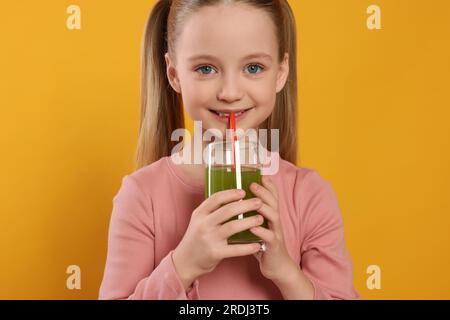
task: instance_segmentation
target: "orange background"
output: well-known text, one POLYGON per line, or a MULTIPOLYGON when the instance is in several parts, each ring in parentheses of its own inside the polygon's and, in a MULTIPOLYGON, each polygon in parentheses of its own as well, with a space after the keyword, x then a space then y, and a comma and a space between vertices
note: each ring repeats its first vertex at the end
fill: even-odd
MULTIPOLYGON (((298 31, 299 123, 301 166, 315 169, 332 184, 337 194, 344 219, 347 245, 353 258, 355 286, 364 299, 450 298, 450 174, 450 100, 449 96, 450 70, 449 20, 450 2, 443 0, 428 2, 421 0, 374 1, 356 0, 337 1, 289 0, 296 14, 298 31), (368 30, 366 9, 371 3, 381 6, 382 30, 368 30), (378 265, 381 269, 381 290, 369 290, 366 285, 368 265, 378 265)), ((118 190, 122 177, 131 171, 138 130, 139 108, 140 45, 145 20, 155 1, 4 1, 0 13, 1 50, 0 55, 0 171, 0 299, 96 299, 103 272, 106 255, 108 225, 112 207, 112 199, 118 190), (75 3, 81 7, 81 30, 68 30, 66 7, 75 3), (71 263, 81 267, 81 290, 68 290, 66 269, 71 263)))

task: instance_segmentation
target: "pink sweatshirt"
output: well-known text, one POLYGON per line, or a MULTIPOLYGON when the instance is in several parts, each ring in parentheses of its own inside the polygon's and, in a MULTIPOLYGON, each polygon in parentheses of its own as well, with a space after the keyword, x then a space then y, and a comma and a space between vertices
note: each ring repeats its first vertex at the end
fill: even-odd
MULTIPOLYGON (((189 224, 191 213, 204 199, 204 180, 189 178, 169 157, 165 157, 124 177, 120 189, 113 200, 113 208, 110 222, 107 258, 103 278, 99 292, 99 299, 284 299, 277 286, 261 274, 257 260, 253 255, 222 260, 213 271, 197 278, 189 290, 185 290, 174 267, 172 253, 182 238, 189 224)), ((299 265, 314 286, 314 299, 360 299, 352 283, 352 262, 345 245, 343 221, 336 197, 331 185, 314 170, 298 167, 280 158, 279 171, 270 177, 278 187, 280 215, 287 249, 293 260, 299 265)))

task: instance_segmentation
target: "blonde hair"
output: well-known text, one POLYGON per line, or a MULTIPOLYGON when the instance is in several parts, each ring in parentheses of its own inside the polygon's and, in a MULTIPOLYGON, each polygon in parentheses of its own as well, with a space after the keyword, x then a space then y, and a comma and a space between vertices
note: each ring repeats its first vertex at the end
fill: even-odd
MULTIPOLYGON (((143 38, 141 64, 141 113, 138 143, 136 151, 136 170, 171 154, 171 150, 179 142, 170 140, 171 135, 174 130, 185 126, 181 95, 171 87, 167 78, 165 60, 164 56, 167 51, 171 57, 175 57, 176 41, 186 17, 204 6, 211 6, 226 3, 243 3, 266 11, 274 22, 278 38, 279 56, 279 63, 283 60, 286 51, 289 55, 289 75, 285 86, 277 95, 274 111, 259 127, 266 129, 279 129, 279 153, 282 158, 296 165, 297 155, 297 91, 296 58, 296 27, 294 15, 287 0, 160 0, 155 5, 149 15, 146 24, 143 38)), ((267 142, 269 151, 271 147, 269 138, 267 142)))

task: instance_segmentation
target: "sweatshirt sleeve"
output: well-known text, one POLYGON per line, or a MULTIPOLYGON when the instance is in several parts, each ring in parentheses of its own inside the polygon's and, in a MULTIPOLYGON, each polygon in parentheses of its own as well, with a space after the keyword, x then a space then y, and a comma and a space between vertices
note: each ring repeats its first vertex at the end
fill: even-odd
POLYGON ((314 299, 360 299, 359 295, 353 286, 353 270, 351 258, 346 248, 344 234, 343 220, 336 196, 330 184, 326 181, 315 171, 311 171, 303 178, 301 195, 304 195, 304 213, 301 226, 305 233, 301 249, 301 268, 314 287, 314 299))
POLYGON ((122 181, 122 185, 119 191, 113 199, 113 208, 109 227, 107 255, 103 278, 99 292, 99 300, 120 299, 143 299, 150 300, 163 299, 167 300, 184 299, 199 299, 198 292, 198 279, 193 284, 186 292, 175 269, 172 258, 173 249, 155 267, 154 246, 155 235, 154 230, 154 219, 151 198, 140 189, 137 181, 131 176, 125 176, 122 181))

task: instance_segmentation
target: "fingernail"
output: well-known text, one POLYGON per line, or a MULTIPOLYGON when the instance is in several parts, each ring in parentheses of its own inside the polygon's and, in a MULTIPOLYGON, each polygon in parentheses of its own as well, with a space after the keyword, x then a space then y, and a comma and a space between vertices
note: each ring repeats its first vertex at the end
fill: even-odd
POLYGON ((257 183, 252 183, 252 186, 253 190, 256 190, 254 191, 258 190, 258 186, 257 183))

